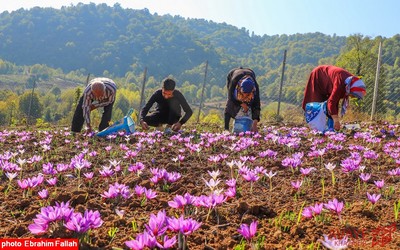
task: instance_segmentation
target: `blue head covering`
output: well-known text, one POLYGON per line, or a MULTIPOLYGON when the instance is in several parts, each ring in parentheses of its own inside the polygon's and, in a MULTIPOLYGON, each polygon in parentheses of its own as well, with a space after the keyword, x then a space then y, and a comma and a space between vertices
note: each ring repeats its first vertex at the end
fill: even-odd
POLYGON ((250 77, 245 78, 242 82, 241 80, 240 87, 244 93, 249 93, 253 92, 254 88, 255 88, 255 84, 252 78, 250 77))

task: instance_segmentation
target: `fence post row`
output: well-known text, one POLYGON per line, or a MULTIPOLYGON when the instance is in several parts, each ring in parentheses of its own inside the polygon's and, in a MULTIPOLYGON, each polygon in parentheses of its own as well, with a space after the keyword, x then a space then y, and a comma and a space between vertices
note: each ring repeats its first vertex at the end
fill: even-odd
POLYGON ((382 45, 382 41, 380 41, 379 46, 378 55, 376 72, 374 89, 373 96, 373 101, 372 105, 371 114, 370 120, 373 120, 375 115, 376 110, 376 106, 378 91, 378 86, 379 78, 381 63, 382 45))
POLYGON ((205 70, 204 79, 202 89, 200 102, 199 109, 197 117, 197 123, 199 123, 200 119, 200 115, 203 103, 204 95, 205 88, 207 75, 208 65, 208 60, 206 61, 205 70))

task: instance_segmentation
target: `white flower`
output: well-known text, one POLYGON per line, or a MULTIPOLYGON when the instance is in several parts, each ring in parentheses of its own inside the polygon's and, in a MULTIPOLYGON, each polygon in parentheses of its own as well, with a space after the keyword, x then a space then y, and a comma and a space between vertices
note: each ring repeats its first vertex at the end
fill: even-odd
POLYGON ((232 166, 235 165, 235 161, 233 160, 229 162, 226 162, 226 163, 230 168, 234 167, 232 166))
POLYGON ((204 180, 207 186, 212 190, 214 190, 216 186, 220 183, 220 180, 219 179, 213 180, 215 179, 211 179, 208 181, 204 180))
POLYGON ((270 178, 274 177, 277 173, 278 172, 274 172, 273 174, 272 170, 267 173, 264 174, 269 178, 270 178))
POLYGON ((348 246, 350 242, 347 236, 346 236, 342 239, 337 239, 333 237, 330 240, 327 235, 324 234, 324 240, 319 240, 325 247, 331 250, 337 250, 346 249, 348 246))
POLYGON ((24 165, 27 161, 27 160, 19 158, 18 158, 17 162, 20 166, 24 165))
POLYGON ((115 167, 120 164, 121 161, 118 161, 114 159, 115 160, 109 160, 110 164, 115 167))
POLYGON ((13 173, 7 172, 5 173, 6 177, 10 180, 8 181, 11 181, 19 174, 15 172, 13 173))
POLYGON ((335 170, 336 165, 335 165, 332 163, 327 163, 329 164, 325 164, 325 168, 329 170, 329 171, 333 171, 334 168, 335 170))
POLYGON ((218 171, 208 171, 209 175, 215 180, 217 179, 220 174, 220 170, 216 170, 218 171))

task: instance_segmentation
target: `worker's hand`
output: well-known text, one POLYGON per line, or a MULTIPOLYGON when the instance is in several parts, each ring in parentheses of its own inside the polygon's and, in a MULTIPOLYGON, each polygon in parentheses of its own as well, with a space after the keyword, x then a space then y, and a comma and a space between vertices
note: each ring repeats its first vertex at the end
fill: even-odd
POLYGON ((341 126, 340 121, 338 115, 333 115, 331 116, 334 122, 334 129, 337 131, 341 129, 341 126))
POLYGON ((242 107, 244 112, 247 112, 248 110, 249 109, 247 104, 245 103, 241 103, 241 107, 242 107))
POLYGON ((182 125, 180 122, 178 122, 172 125, 172 130, 176 132, 177 132, 181 129, 182 125))
POLYGON ((86 132, 89 134, 92 133, 93 129, 92 131, 92 128, 90 124, 87 124, 86 128, 86 132))
POLYGON ((338 131, 341 129, 341 124, 339 120, 335 121, 334 119, 334 128, 337 132, 338 131))
POLYGON ((253 123, 251 129, 252 132, 258 132, 258 120, 253 120, 253 123))
POLYGON ((149 125, 144 121, 142 120, 141 119, 140 124, 143 130, 148 130, 149 129, 149 125))

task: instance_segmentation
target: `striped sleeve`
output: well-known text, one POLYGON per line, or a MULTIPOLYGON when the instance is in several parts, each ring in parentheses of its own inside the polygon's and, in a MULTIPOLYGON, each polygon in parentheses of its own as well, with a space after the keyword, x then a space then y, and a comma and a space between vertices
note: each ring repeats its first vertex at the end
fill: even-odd
POLYGON ((104 79, 102 80, 106 87, 106 93, 104 99, 103 99, 98 103, 93 105, 97 108, 98 107, 102 107, 107 106, 115 101, 116 93, 117 88, 115 82, 110 79, 104 79))
POLYGON ((115 101, 116 93, 117 88, 115 82, 110 79, 106 78, 96 78, 92 80, 91 81, 85 89, 83 95, 83 104, 82 106, 83 110, 83 114, 85 122, 89 126, 91 122, 90 119, 90 111, 91 113, 90 106, 92 105, 96 108, 100 107, 104 107, 107 106, 115 101), (95 100, 95 98, 92 92, 91 91, 91 84, 100 81, 104 83, 106 88, 104 97, 100 100, 95 100))
POLYGON ((82 107, 83 111, 83 115, 86 125, 90 125, 91 121, 90 120, 90 106, 94 97, 91 91, 91 85, 89 84, 85 89, 83 93, 83 102, 82 107))

